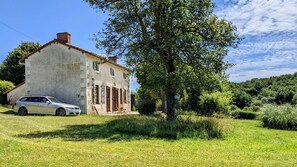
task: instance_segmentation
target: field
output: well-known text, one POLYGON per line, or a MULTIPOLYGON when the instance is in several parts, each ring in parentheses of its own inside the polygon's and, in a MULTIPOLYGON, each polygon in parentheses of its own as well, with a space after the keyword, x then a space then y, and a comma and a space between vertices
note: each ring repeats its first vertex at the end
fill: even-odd
MULTIPOLYGON (((127 116, 123 117, 97 116, 84 115, 76 117, 36 116, 28 116, 22 117, 17 115, 8 109, 0 107, 0 166, 112 166, 295 166, 297 163, 297 131, 274 130, 261 127, 261 123, 257 121, 223 119, 218 121, 224 126, 225 131, 222 138, 208 140, 206 139, 170 139, 129 134, 118 132, 109 131, 105 125, 112 121, 123 119, 127 116)), ((143 116, 129 116, 131 119, 143 116)))

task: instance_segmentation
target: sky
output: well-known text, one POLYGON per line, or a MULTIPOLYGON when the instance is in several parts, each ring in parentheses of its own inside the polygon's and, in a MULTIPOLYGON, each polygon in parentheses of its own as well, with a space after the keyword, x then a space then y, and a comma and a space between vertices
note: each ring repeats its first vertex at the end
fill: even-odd
MULTIPOLYGON (((236 65, 226 71, 229 75, 229 80, 233 82, 239 82, 255 78, 260 78, 292 73, 297 72, 297 0, 213 0, 216 4, 215 13, 219 18, 223 18, 232 22, 237 28, 243 39, 238 48, 234 49, 230 48, 228 55, 225 60, 236 65)), ((95 42, 91 40, 93 34, 105 28, 103 23, 107 18, 107 14, 97 12, 82 0, 52 0, 48 1, 32 0, 0 0, 0 62, 2 62, 9 53, 23 41, 29 41, 38 42, 44 44, 55 38, 58 32, 69 32, 72 36, 71 43, 76 46, 95 53, 104 54, 104 50, 98 50, 95 46, 95 42)), ((131 82, 131 89, 134 90, 139 86, 134 77, 131 82)))

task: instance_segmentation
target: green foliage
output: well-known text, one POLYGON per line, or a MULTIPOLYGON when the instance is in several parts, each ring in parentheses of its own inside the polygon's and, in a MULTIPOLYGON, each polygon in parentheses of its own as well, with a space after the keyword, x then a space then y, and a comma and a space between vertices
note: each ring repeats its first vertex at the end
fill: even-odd
MULTIPOLYGON (((65 167, 82 166, 195 166, 251 166, 255 167, 260 166, 296 166, 297 162, 296 131, 275 130, 259 127, 259 121, 253 120, 220 119, 212 118, 217 123, 223 134, 222 138, 213 138, 213 140, 186 138, 179 140, 158 137, 154 137, 158 132, 153 131, 153 135, 141 135, 128 132, 130 120, 132 125, 140 125, 139 129, 147 124, 151 127, 157 127, 154 123, 162 121, 152 118, 148 118, 145 116, 113 116, 83 115, 76 117, 59 117, 34 115, 21 118, 6 108, 0 107, 0 125, 1 129, 0 140, 0 152, 1 156, 0 166, 61 166, 65 167), (123 127, 123 133, 119 128, 123 127), (151 120, 158 120, 151 123, 151 120), (114 124, 117 128, 113 129, 114 124), (122 118, 127 121, 121 121, 122 118), (136 118, 138 121, 133 122, 136 118)), ((149 134, 149 130, 144 130, 141 134, 149 134)), ((201 121, 198 116, 197 121, 201 121)))
POLYGON ((149 115, 153 114, 156 110, 156 102, 154 100, 150 99, 145 99, 140 101, 139 100, 138 107, 138 111, 140 114, 149 115))
POLYGON ((258 106, 251 106, 249 107, 245 107, 243 110, 245 111, 249 111, 258 112, 262 109, 258 106))
POLYGON ((238 91, 237 89, 234 93, 233 97, 233 101, 236 106, 242 109, 245 107, 250 105, 252 101, 252 96, 243 91, 238 91))
POLYGON ((138 89, 139 98, 137 104, 138 102, 138 107, 137 105, 138 111, 139 113, 145 115, 149 115, 153 114, 156 110, 156 101, 151 97, 149 93, 141 88, 138 89))
MULTIPOLYGON (((297 73, 293 74, 290 74, 267 78, 261 79, 254 79, 240 83, 232 83, 231 86, 233 93, 234 91, 235 97, 238 96, 238 92, 244 92, 250 95, 253 101, 252 105, 255 105, 260 106, 264 104, 271 103, 275 103, 280 104, 289 103, 294 104, 293 97, 297 92, 297 73)), ((237 98, 236 97, 234 100, 235 104, 237 100, 237 98)), ((244 108, 240 104, 240 108, 244 108)), ((248 106, 251 104, 247 105, 248 106)))
POLYGON ((230 105, 230 110, 232 111, 236 111, 234 110, 240 109, 235 105, 230 105))
POLYGON ((199 113, 203 115, 207 115, 209 116, 213 114, 214 113, 223 113, 227 114, 230 110, 230 104, 232 96, 231 92, 216 92, 212 93, 203 93, 200 97, 200 111, 199 113))
POLYGON ((2 80, 1 82, 0 80, 0 103, 2 104, 6 104, 7 102, 7 95, 5 94, 6 95, 2 94, 9 90, 13 88, 14 86, 15 85, 11 82, 2 80))
POLYGON ((11 52, 9 54, 3 62, 0 67, 0 77, 3 81, 4 80, 10 81, 16 85, 17 85, 24 81, 25 79, 25 68, 24 64, 20 64, 19 61, 22 57, 27 55, 39 47, 40 45, 39 43, 27 42, 23 42, 11 52))
POLYGON ((237 109, 237 110, 231 112, 231 116, 236 119, 255 119, 257 115, 256 114, 255 112, 246 110, 237 109))
POLYGON ((292 105, 296 106, 297 104, 297 94, 295 94, 293 98, 291 104, 292 102, 292 105))
POLYGON ((273 105, 268 105, 264 107, 263 111, 264 111, 260 117, 264 127, 272 128, 274 129, 293 130, 297 130, 297 108, 290 105, 283 105, 279 106, 273 105))
POLYGON ((285 87, 283 87, 279 89, 276 94, 275 99, 276 103, 281 104, 287 103, 291 103, 292 100, 294 95, 294 92, 285 87))
POLYGON ((181 84, 187 85, 187 83, 182 83, 178 72, 185 64, 195 70, 199 70, 202 73, 209 73, 222 74, 229 65, 224 61, 224 57, 227 55, 228 47, 236 47, 240 39, 236 27, 224 19, 220 19, 213 14, 214 4, 212 1, 179 1, 165 0, 161 1, 143 0, 145 1, 135 0, 128 1, 84 0, 91 6, 96 9, 104 11, 108 11, 109 18, 106 22, 106 28, 96 36, 94 40, 97 41, 97 47, 105 48, 107 53, 125 57, 129 65, 133 66, 141 85, 144 85, 144 89, 157 89, 165 94, 168 119, 175 119, 175 98, 181 84))
POLYGON ((132 135, 146 136, 151 137, 170 139, 193 138, 209 139, 218 138, 222 137, 222 133, 216 121, 210 119, 206 119, 202 120, 202 119, 197 120, 189 119, 179 119, 172 121, 166 121, 163 119, 158 119, 151 117, 135 117, 131 118, 126 118, 117 120, 112 122, 108 125, 108 129, 112 131, 124 133, 132 135))

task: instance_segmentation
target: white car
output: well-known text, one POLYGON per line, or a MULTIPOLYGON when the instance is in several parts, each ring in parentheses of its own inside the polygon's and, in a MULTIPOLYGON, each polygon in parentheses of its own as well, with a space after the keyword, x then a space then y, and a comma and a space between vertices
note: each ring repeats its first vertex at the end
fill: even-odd
POLYGON ((29 114, 45 114, 61 116, 70 115, 80 115, 81 111, 80 107, 74 105, 68 104, 63 103, 56 99, 56 98, 48 96, 26 96, 19 98, 16 102, 14 107, 14 111, 18 113, 19 115, 23 116, 29 114))

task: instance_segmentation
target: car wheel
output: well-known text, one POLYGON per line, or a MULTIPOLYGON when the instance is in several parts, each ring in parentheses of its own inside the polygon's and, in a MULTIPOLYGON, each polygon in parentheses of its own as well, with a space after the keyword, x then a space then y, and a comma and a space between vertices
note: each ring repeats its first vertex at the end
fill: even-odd
POLYGON ((18 115, 23 116, 27 115, 28 113, 26 108, 25 107, 21 107, 18 111, 18 115))
POLYGON ((66 113, 65 109, 61 108, 59 108, 58 110, 57 108, 56 115, 59 116, 65 116, 66 114, 66 113))

